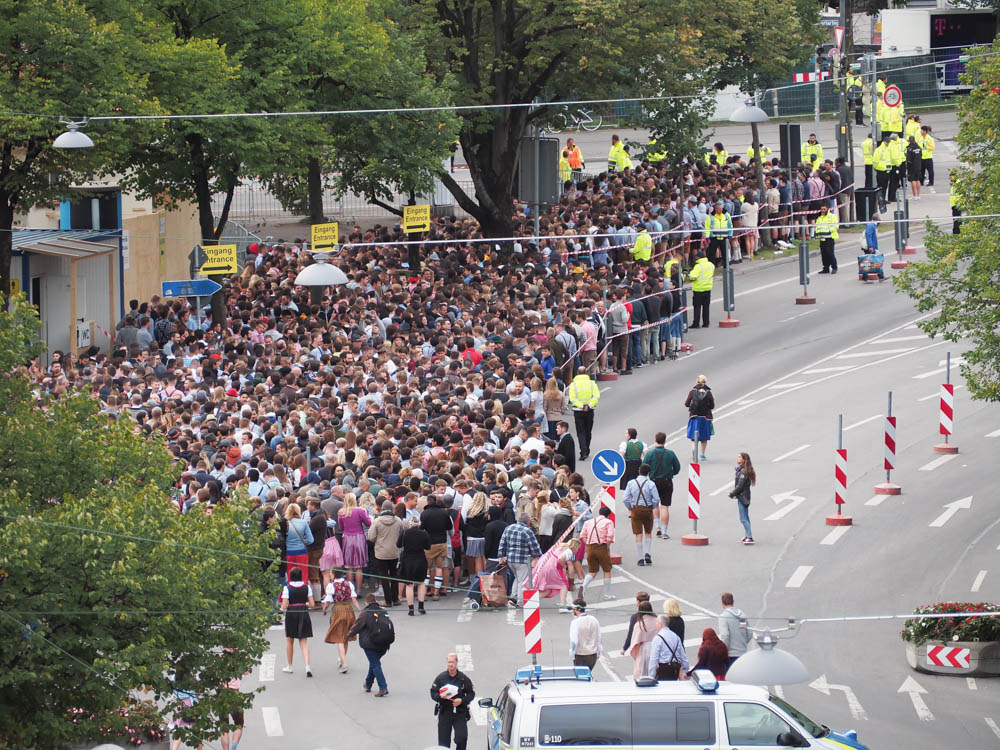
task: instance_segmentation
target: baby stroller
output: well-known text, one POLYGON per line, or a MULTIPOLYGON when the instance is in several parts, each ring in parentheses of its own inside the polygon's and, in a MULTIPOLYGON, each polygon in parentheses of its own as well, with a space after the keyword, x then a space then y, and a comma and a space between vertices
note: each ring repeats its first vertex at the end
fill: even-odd
POLYGON ((502 607, 507 605, 508 593, 513 587, 515 580, 513 572, 508 565, 503 565, 491 572, 476 573, 472 578, 467 596, 470 601, 470 608, 477 611, 481 606, 502 607))

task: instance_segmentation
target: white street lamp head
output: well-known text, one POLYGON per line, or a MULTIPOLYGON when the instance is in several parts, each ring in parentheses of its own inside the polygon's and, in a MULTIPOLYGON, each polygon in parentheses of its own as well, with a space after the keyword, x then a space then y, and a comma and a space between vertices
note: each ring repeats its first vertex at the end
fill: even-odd
POLYGON ((806 682, 809 678, 807 670, 800 660, 791 653, 776 648, 778 640, 769 630, 757 635, 756 640, 760 648, 746 653, 736 660, 726 674, 726 679, 732 682, 756 685, 782 685, 806 682))
POLYGON ((294 284, 302 286, 324 286, 340 285, 348 283, 348 278, 340 268, 329 262, 328 253, 312 252, 314 263, 299 272, 295 279, 294 284))
POLYGON ((53 147, 61 149, 72 149, 93 148, 95 143, 84 133, 78 129, 86 124, 86 119, 79 121, 66 122, 67 131, 59 135, 53 142, 53 147))
POLYGON ((760 123, 769 121, 769 117, 765 111, 759 107, 748 101, 735 110, 729 118, 731 122, 742 123, 760 123))

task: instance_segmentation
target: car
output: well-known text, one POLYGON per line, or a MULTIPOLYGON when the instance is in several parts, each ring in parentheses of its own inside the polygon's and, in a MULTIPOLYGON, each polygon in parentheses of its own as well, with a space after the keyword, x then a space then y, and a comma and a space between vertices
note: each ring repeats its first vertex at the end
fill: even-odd
POLYGON ((495 699, 481 698, 478 704, 487 710, 487 750, 530 750, 567 747, 627 748, 634 750, 661 748, 697 748, 701 750, 718 750, 736 748, 821 748, 825 750, 867 750, 854 731, 836 732, 812 720, 780 698, 759 687, 717 680, 709 670, 695 670, 688 681, 659 681, 645 676, 634 682, 595 682, 587 667, 542 667, 538 665, 520 668, 495 699))

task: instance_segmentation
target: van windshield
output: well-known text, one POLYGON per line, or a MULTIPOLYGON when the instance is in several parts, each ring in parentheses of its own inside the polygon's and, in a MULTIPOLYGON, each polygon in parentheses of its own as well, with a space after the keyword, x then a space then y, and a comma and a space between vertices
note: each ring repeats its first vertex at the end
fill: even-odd
POLYGON ((829 728, 813 721, 784 700, 770 694, 769 699, 772 703, 779 707, 791 716, 810 734, 815 738, 821 738, 827 736, 830 732, 829 728))

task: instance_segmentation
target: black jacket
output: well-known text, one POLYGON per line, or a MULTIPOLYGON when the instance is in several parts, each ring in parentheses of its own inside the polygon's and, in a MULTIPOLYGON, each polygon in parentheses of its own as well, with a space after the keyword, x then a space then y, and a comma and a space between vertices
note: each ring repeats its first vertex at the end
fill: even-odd
POLYGON ((484 554, 487 559, 498 559, 499 555, 499 548, 500 540, 504 531, 509 524, 503 519, 498 519, 489 522, 486 526, 484 534, 484 554))
POLYGON ((376 603, 368 605, 362 610, 353 626, 349 630, 349 636, 357 635, 359 639, 359 644, 362 649, 370 649, 378 651, 384 654, 386 651, 371 642, 371 631, 375 615, 388 617, 387 613, 376 603))
POLYGON ((555 450, 555 453, 563 457, 571 472, 576 472, 576 451, 574 439, 570 433, 566 431, 560 438, 555 450))
POLYGON ((729 497, 738 499, 744 506, 749 506, 751 498, 750 481, 742 466, 738 466, 736 470, 735 475, 734 490, 729 493, 729 497))
POLYGON ((469 677, 458 669, 453 677, 445 670, 436 677, 430 689, 431 698, 438 706, 441 714, 455 714, 468 718, 469 712, 469 706, 475 698, 475 692, 473 684, 469 677), (461 699, 461 704, 457 707, 452 704, 451 699, 440 698, 439 689, 448 684, 454 685, 459 689, 455 698, 461 699))
POLYGON ((446 542, 453 531, 452 520, 448 510, 440 506, 428 505, 421 514, 420 518, 421 526, 429 535, 431 544, 440 544, 446 542))

